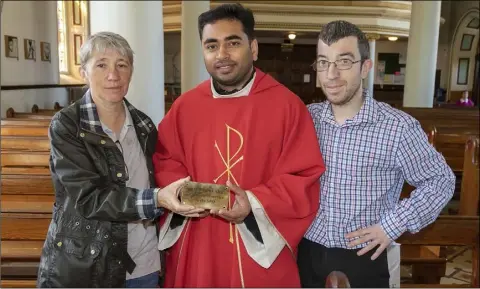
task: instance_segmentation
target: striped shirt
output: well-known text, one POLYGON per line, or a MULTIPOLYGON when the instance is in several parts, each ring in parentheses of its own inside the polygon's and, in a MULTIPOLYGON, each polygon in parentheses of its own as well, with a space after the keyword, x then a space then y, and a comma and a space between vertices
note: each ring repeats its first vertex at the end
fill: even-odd
MULTIPOLYGON (((454 194, 455 176, 443 157, 428 143, 428 139, 419 122, 409 115, 365 95, 365 101, 358 114, 341 125, 336 122, 329 102, 312 104, 308 106, 314 122, 321 150, 326 166, 326 172, 321 176, 320 205, 316 218, 306 233, 305 237, 324 246, 346 248, 349 240, 344 236, 348 233, 374 225, 379 223, 390 239, 395 240, 407 231, 415 233, 434 221, 454 194), (401 191, 405 181, 416 188, 407 199, 399 200, 401 191)), ((366 246, 362 244, 352 248, 356 249, 366 246)))

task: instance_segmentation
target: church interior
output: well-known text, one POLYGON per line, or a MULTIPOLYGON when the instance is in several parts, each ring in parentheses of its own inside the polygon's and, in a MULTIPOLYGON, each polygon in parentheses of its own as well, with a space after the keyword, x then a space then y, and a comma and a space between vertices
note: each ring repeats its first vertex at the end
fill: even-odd
MULTIPOLYGON (((256 22, 255 35, 259 44, 259 57, 254 65, 269 74, 296 94, 307 104, 326 100, 312 66, 315 57, 318 33, 327 22, 340 19, 356 24, 367 34, 373 66, 363 85, 374 98, 410 114, 419 120, 432 145, 443 155, 457 177, 454 197, 435 222, 417 234, 404 234, 397 242, 401 244, 401 287, 479 287, 479 176, 480 28, 479 1, 240 1, 242 5, 253 10, 256 22), (474 103, 472 107, 459 105, 464 94, 474 103)), ((114 1, 110 3, 93 1, 1 1, 1 220, 1 288, 34 288, 41 250, 51 218, 54 193, 49 168, 49 152, 48 127, 53 114, 82 97, 86 87, 79 73, 79 49, 88 36, 99 31, 109 30, 121 34, 129 41, 135 53, 135 72, 126 98, 158 123, 181 94, 209 77, 205 69, 198 35, 197 18, 200 13, 224 3, 237 1, 114 1)), ((407 197, 414 188, 405 183, 401 197, 407 197)))

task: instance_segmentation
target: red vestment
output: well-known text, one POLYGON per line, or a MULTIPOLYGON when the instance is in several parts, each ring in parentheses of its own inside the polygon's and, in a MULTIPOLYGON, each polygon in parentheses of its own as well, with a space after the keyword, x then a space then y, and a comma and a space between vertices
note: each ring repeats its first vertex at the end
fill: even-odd
POLYGON ((159 186, 163 187, 183 177, 191 176, 191 181, 224 184, 229 179, 244 189, 252 192, 263 208, 270 221, 287 244, 269 268, 264 268, 248 255, 240 235, 234 225, 218 217, 192 218, 188 220, 179 238, 172 247, 167 249, 165 287, 258 287, 300 287, 296 258, 297 245, 316 215, 319 205, 319 178, 325 169, 311 117, 304 103, 295 95, 271 77, 257 69, 253 85, 248 96, 213 98, 210 79, 179 97, 159 125, 157 149, 154 155, 155 175, 159 186))

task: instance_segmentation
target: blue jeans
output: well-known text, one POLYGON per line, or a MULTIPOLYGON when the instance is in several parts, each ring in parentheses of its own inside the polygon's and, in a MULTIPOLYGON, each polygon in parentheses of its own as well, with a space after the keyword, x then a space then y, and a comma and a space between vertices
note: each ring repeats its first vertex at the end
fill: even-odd
POLYGON ((159 272, 157 271, 150 274, 140 277, 132 279, 126 280, 126 288, 156 288, 160 286, 158 286, 159 278, 159 272))

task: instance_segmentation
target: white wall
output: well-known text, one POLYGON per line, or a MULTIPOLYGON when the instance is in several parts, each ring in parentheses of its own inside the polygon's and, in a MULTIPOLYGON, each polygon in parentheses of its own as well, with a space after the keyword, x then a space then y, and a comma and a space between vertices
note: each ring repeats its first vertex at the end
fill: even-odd
MULTIPOLYGON (((59 84, 57 33, 56 1, 4 1, 1 17, 1 85, 24 85, 47 84, 59 84), (5 53, 5 35, 18 37, 18 60, 14 58, 6 58, 5 53), (36 61, 24 59, 24 38, 35 40, 36 50, 36 61), (49 42, 51 50, 51 62, 42 61, 40 53, 40 42, 49 42)), ((33 104, 37 104, 40 108, 52 108, 56 100, 62 105, 67 105, 67 91, 61 87, 53 89, 37 89, 6 91, 1 91, 1 118, 5 117, 6 110, 11 107, 19 111, 30 111, 33 104)))
POLYGON ((128 93, 126 97, 135 107, 148 115, 156 125, 160 122, 164 115, 164 43, 162 2, 158 1, 90 1, 90 30, 92 34, 102 31, 109 31, 120 34, 126 39, 134 52, 134 70, 128 93))
MULTIPOLYGON (((399 53, 400 55, 399 62, 405 64, 406 64, 408 42, 406 41, 396 41, 394 42, 386 40, 380 40, 376 41, 376 47, 375 66, 377 66, 378 62, 378 54, 381 53, 399 53)), ((375 80, 374 83, 376 84, 380 84, 379 80, 377 78, 377 67, 374 67, 375 80)))

